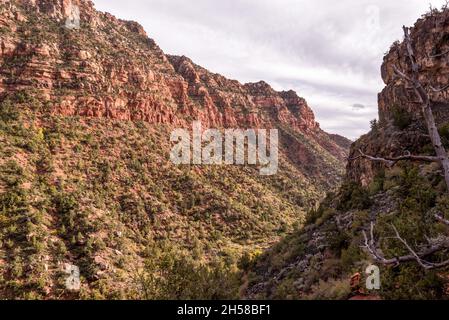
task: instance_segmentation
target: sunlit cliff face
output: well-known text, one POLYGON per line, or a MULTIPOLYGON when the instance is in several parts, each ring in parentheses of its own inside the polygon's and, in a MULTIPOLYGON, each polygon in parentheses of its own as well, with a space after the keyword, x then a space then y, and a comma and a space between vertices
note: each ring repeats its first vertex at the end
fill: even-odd
POLYGON ((302 0, 261 1, 239 0, 227 2, 200 0, 193 6, 182 0, 132 0, 125 3, 117 0, 95 0, 96 7, 122 17, 139 21, 167 53, 186 55, 207 68, 243 82, 255 82, 262 79, 274 85, 275 89, 293 89, 308 100, 325 130, 341 134, 354 139, 369 130, 369 121, 377 117, 377 94, 383 87, 379 70, 384 53, 391 43, 402 38, 401 30, 397 26, 413 24, 420 15, 428 10, 430 2, 434 7, 440 7, 444 1, 440 0, 428 1, 346 0, 335 3, 325 0, 310 1, 302 0), (353 109, 354 104, 363 105, 364 108, 353 109))

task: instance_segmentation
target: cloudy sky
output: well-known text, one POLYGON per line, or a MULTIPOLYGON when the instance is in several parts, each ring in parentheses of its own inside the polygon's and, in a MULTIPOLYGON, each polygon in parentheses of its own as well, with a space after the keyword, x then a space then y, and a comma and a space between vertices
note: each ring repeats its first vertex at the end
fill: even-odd
POLYGON ((369 121, 377 117, 377 93, 384 87, 380 75, 380 67, 383 55, 394 41, 402 38, 402 25, 412 25, 430 6, 441 7, 444 0, 233 0, 93 0, 98 10, 110 12, 120 18, 138 21, 166 53, 189 56, 196 63, 213 71, 244 83, 264 80, 278 90, 293 89, 308 100, 323 129, 355 139, 369 130, 369 121))

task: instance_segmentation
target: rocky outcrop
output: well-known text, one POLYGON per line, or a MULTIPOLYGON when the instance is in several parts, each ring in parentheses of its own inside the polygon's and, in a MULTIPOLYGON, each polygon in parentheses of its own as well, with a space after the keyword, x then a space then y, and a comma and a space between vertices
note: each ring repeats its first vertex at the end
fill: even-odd
MULTIPOLYGON (((408 151, 420 153, 430 142, 423 120, 419 102, 410 84, 405 83, 395 75, 394 66, 409 74, 411 73, 411 66, 408 60, 405 43, 395 42, 385 57, 381 69, 382 78, 386 85, 379 95, 379 122, 374 126, 372 131, 356 142, 351 149, 351 157, 357 156, 360 148, 367 154, 382 156, 396 156, 401 155, 408 151)), ((449 84, 449 15, 447 11, 430 13, 418 20, 411 30, 411 35, 414 47, 415 57, 420 67, 420 81, 428 87, 443 88, 449 84)), ((366 186, 372 182, 374 177, 382 167, 378 164, 362 159, 348 163, 348 177, 366 186)), ((449 91, 435 92, 429 90, 431 95, 432 107, 438 126, 445 125, 449 120, 449 91)))
POLYGON ((332 140, 340 146, 345 149, 350 149, 351 146, 353 142, 345 137, 341 136, 337 134, 331 134, 330 136, 332 140))
POLYGON ((274 126, 277 121, 303 132, 317 133, 320 129, 313 113, 305 100, 297 95, 294 91, 284 92, 277 92, 268 84, 262 81, 257 83, 249 83, 243 85, 236 81, 227 79, 220 75, 212 73, 194 64, 190 59, 183 57, 169 56, 169 60, 175 69, 184 79, 187 83, 185 98, 189 97, 194 101, 198 101, 207 112, 205 120, 216 126, 232 127, 238 125, 246 127, 274 126))

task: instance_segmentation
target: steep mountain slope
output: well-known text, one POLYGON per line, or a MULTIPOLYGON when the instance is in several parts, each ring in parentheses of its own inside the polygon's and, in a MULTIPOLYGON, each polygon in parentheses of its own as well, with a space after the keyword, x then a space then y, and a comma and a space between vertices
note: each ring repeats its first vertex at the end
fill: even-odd
MULTIPOLYGON (((449 245, 447 241, 448 227, 435 219, 434 214, 438 213, 447 218, 449 214, 447 190, 439 163, 401 161, 387 167, 384 162, 370 160, 360 156, 360 149, 364 154, 376 157, 398 157, 409 153, 417 155, 435 155, 421 110, 420 104, 411 85, 395 75, 394 66, 410 75, 411 67, 405 43, 396 42, 386 55, 382 67, 382 76, 386 86, 379 96, 379 121, 372 121, 372 131, 352 144, 345 182, 337 194, 329 194, 318 210, 312 210, 308 215, 305 227, 282 241, 249 266, 250 270, 248 296, 254 298, 320 298, 347 299, 364 291, 366 296, 388 299, 447 299, 449 292, 448 267, 427 270, 420 265, 403 242, 407 243, 416 252, 427 252, 425 259, 436 264, 447 259, 449 245), (365 288, 365 269, 372 262, 381 268, 381 291, 368 292, 365 288), (362 247, 366 246, 363 231, 367 234, 368 241, 373 239, 376 250, 387 259, 409 256, 411 258, 384 265, 378 261, 362 247), (359 287, 355 281, 350 288, 350 280, 352 275, 362 276, 359 287), (442 250, 433 250, 436 242, 442 250)), ((449 98, 447 89, 438 93, 430 88, 447 88, 449 69, 449 11, 445 8, 441 11, 432 11, 419 20, 411 30, 411 37, 416 60, 420 68, 420 81, 429 89, 431 104, 445 147, 449 146, 449 98)))
POLYGON ((166 56, 137 23, 117 19, 110 14, 97 12, 90 1, 46 0, 23 0, 0 2, 0 297, 9 298, 212 298, 237 296, 240 278, 237 265, 243 253, 252 257, 303 221, 306 211, 316 206, 325 193, 338 185, 344 172, 343 161, 348 155, 342 140, 322 131, 306 101, 293 92, 277 92, 264 82, 243 85, 201 68, 185 57, 166 56), (203 127, 232 128, 278 128, 280 132, 280 170, 276 176, 260 176, 257 166, 175 166, 169 161, 170 133, 176 127, 190 128, 193 120, 202 120, 203 127), (66 291, 64 270, 72 265, 80 268, 82 290, 73 292, 66 291), (80 6, 81 29, 68 30, 64 24, 74 5, 80 6))

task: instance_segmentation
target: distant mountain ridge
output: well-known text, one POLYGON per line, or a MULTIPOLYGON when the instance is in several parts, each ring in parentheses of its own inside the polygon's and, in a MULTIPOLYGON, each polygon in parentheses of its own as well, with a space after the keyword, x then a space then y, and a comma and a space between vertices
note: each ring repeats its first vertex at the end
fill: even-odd
POLYGON ((278 93, 264 82, 243 85, 234 80, 229 80, 220 75, 212 73, 192 63, 191 59, 165 55, 153 40, 149 39, 141 26, 134 22, 119 20, 110 15, 96 12, 91 1, 24 1, 7 1, 10 8, 3 17, 2 60, 10 60, 10 55, 26 60, 20 67, 15 65, 16 71, 2 67, 2 79, 0 91, 5 93, 32 88, 39 89, 46 98, 52 101, 57 97, 62 101, 52 106, 54 111, 64 115, 75 115, 137 121, 142 120, 151 123, 186 125, 186 119, 201 119, 205 126, 230 127, 272 126, 278 122, 311 137, 340 161, 346 157, 346 150, 337 145, 320 129, 312 111, 305 100, 292 91, 278 93), (71 5, 78 5, 81 9, 81 30, 66 31, 57 37, 53 30, 48 30, 49 26, 35 32, 34 38, 20 31, 27 26, 28 17, 14 3, 28 10, 43 15, 51 20, 54 27, 63 28, 63 23, 71 5), (38 38, 39 34, 44 35, 48 32, 54 36, 38 38), (117 28, 116 32, 107 33, 110 28, 117 28), (91 37, 81 40, 84 34, 91 37))

